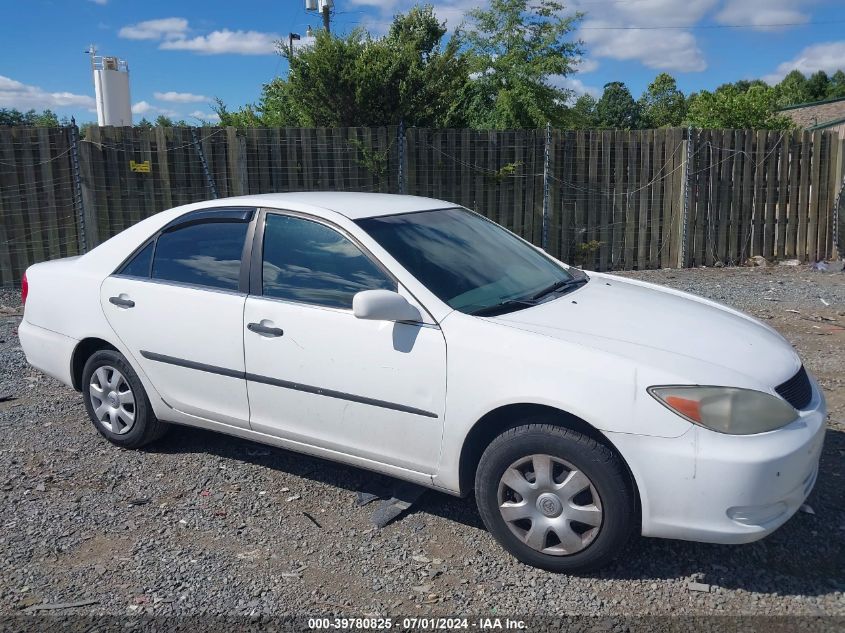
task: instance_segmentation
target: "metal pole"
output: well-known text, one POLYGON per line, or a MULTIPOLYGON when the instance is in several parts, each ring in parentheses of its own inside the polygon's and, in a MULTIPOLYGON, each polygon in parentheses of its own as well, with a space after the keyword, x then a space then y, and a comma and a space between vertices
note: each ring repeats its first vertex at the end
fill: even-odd
POLYGON ((297 33, 289 32, 289 49, 288 47, 289 54, 289 60, 292 60, 294 53, 294 46, 293 42, 301 40, 301 36, 297 33))
POLYGON ((404 166, 405 156, 405 134, 404 121, 400 121, 398 132, 398 185, 400 194, 405 194, 404 166))
POLYGON ((680 249, 679 267, 685 267, 686 263, 686 249, 688 225, 690 182, 690 173, 691 175, 690 164, 694 142, 693 135, 693 129, 691 124, 688 129, 684 170, 684 191, 683 208, 682 227, 680 249))
POLYGON ((200 159, 203 170, 214 199, 219 198, 215 182, 209 170, 207 162, 201 145, 197 137, 196 128, 191 128, 193 144, 200 159))
POLYGON ((323 24, 325 29, 327 33, 330 33, 330 11, 328 3, 324 2, 321 10, 323 19, 323 24))
POLYGON ((70 129, 71 157, 71 161, 74 189, 74 205, 76 212, 79 230, 79 249, 82 254, 87 253, 87 245, 84 204, 83 201, 79 161, 78 146, 78 129, 74 117, 72 117, 70 129))
POLYGON ((549 204, 549 185, 550 175, 549 171, 550 161, 551 131, 551 127, 550 122, 547 122, 544 146, 543 190, 542 213, 542 223, 541 246, 543 250, 547 250, 548 244, 549 204))

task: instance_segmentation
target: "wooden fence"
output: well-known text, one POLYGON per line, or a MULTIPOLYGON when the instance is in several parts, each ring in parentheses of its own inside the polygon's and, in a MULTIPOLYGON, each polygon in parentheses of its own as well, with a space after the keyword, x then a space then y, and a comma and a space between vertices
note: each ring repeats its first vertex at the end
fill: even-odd
POLYGON ((748 257, 822 259, 834 256, 834 208, 843 179, 843 141, 829 132, 664 129, 637 131, 574 131, 540 130, 491 131, 378 128, 293 129, 175 128, 92 128, 79 140, 76 129, 0 128, 0 284, 15 285, 28 264, 85 251, 144 217, 176 205, 217 197, 266 192, 325 190, 399 192, 445 199, 477 210, 564 260, 600 270, 744 263, 748 257))

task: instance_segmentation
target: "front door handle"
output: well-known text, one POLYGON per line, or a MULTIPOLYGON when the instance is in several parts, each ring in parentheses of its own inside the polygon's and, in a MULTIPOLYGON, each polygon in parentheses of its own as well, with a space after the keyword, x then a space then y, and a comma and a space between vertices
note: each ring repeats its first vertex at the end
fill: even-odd
POLYGON ((109 297, 109 302, 114 305, 125 308, 131 308, 135 306, 135 302, 129 299, 125 299, 119 296, 109 297))
POLYGON ((279 337, 284 334, 283 330, 280 328, 265 326, 259 323, 249 323, 247 326, 248 329, 253 332, 273 337, 279 337))

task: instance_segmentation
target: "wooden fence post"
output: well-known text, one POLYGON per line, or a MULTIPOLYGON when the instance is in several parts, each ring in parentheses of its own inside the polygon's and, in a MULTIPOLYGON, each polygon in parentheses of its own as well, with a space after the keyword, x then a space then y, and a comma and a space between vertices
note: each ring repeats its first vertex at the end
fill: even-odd
POLYGON ((843 207, 845 207, 845 139, 839 139, 835 145, 836 149, 836 156, 835 181, 838 188, 834 193, 834 202, 832 220, 832 234, 833 238, 831 255, 833 259, 837 259, 844 255, 841 243, 843 240, 842 225, 845 224, 845 216, 843 216, 843 207))
POLYGON ((231 195, 238 196, 246 194, 248 189, 246 173, 246 139, 237 135, 237 131, 235 127, 226 127, 227 147, 228 169, 230 181, 230 189, 231 195))
POLYGON ((543 184, 542 211, 541 240, 541 249, 548 251, 549 210, 549 192, 550 170, 551 125, 548 121, 545 128, 544 143, 543 184))
POLYGON ((173 205, 169 165, 168 149, 166 128, 158 126, 154 128, 155 132, 156 150, 158 161, 158 169, 156 175, 159 180, 162 194, 163 209, 170 209, 173 205))
POLYGON ((678 207, 679 211, 679 216, 677 224, 677 233, 678 247, 675 252, 677 255, 676 268, 684 268, 686 264, 686 245, 688 225, 689 209, 689 175, 692 144, 692 128, 689 128, 688 138, 682 141, 681 154, 682 158, 680 198, 678 207))

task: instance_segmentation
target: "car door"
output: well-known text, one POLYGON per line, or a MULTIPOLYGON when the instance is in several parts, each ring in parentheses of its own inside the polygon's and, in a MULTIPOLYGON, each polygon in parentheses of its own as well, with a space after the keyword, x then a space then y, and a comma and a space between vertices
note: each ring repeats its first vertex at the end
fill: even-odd
POLYGON ((295 214, 267 211, 256 229, 251 292, 244 311, 246 376, 253 430, 361 458, 424 473, 434 473, 440 450, 446 391, 446 343, 435 322, 413 324, 361 320, 352 315, 352 298, 358 291, 381 288, 397 290, 397 281, 350 235, 326 221, 295 214))
MULTIPOLYGON (((112 328, 169 406, 183 413, 244 428, 249 428, 249 411, 244 374, 243 343, 243 312, 247 287, 241 288, 241 268, 245 250, 251 249, 251 234, 256 213, 254 209, 222 209, 196 212, 183 216, 160 231, 101 286, 101 305, 112 328)), ((248 283, 245 267, 243 284, 248 283)))

